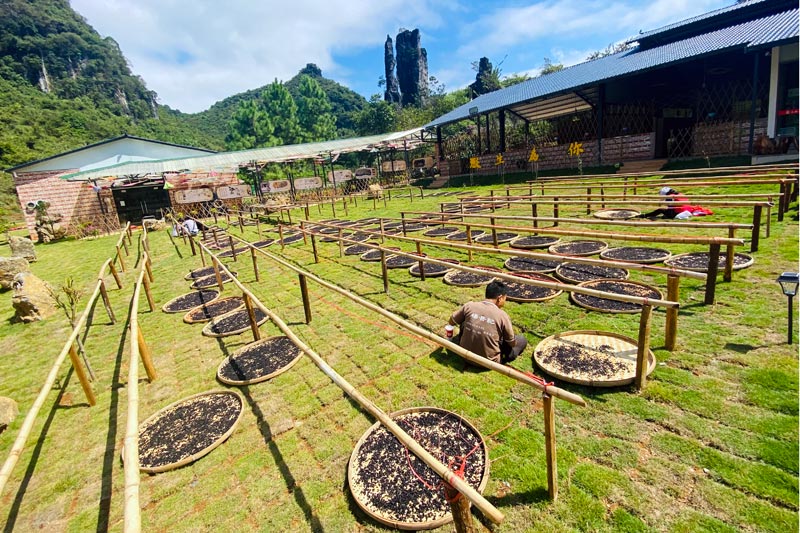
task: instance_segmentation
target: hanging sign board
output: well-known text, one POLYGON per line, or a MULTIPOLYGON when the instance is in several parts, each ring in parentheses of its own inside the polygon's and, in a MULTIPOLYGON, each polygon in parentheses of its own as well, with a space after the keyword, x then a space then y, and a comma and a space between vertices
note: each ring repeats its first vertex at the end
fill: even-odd
POLYGON ((322 179, 319 177, 306 177, 302 178, 296 178, 294 181, 294 185, 296 190, 305 190, 321 188, 322 186, 322 179))
POLYGON ((211 201, 213 198, 213 192, 210 188, 204 187, 202 188, 175 190, 175 202, 179 204, 184 204, 204 202, 211 201))
POLYGON ((291 184, 289 180, 270 180, 272 181, 262 182, 261 187, 262 193, 272 193, 291 192, 291 184))
POLYGON ((235 199, 250 196, 250 186, 246 184, 240 184, 238 185, 229 185, 217 187, 216 192, 219 199, 235 199))
POLYGON ((352 171, 348 170, 336 170, 332 172, 334 173, 328 172, 328 177, 329 181, 332 181, 334 185, 337 185, 348 181, 352 179, 352 171))

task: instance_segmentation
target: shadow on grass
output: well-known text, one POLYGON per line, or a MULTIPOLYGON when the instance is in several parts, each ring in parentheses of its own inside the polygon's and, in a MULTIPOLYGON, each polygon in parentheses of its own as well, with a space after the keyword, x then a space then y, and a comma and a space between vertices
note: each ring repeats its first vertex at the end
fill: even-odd
POLYGON ((260 408, 253 398, 249 390, 248 386, 239 387, 240 392, 242 393, 257 421, 257 426, 286 484, 287 489, 291 492, 297 504, 304 514, 306 521, 314 532, 323 532, 324 530, 318 518, 314 514, 312 509, 301 488, 297 486, 297 483, 286 463, 279 448, 272 438, 273 436, 271 429, 260 408))
POLYGON ((59 406, 63 398, 71 377, 74 371, 71 365, 65 377, 58 394, 43 425, 31 454, 31 457, 19 488, 16 493, 14 500, 9 510, 8 516, 3 531, 5 533, 10 533, 15 530, 15 525, 21 505, 26 493, 34 473, 51 425, 58 410, 64 408, 59 406))
POLYGON ((115 447, 118 432, 117 423, 119 411, 119 390, 125 387, 121 382, 120 378, 123 355, 126 351, 130 318, 130 306, 123 326, 118 346, 111 383, 112 382, 108 413, 108 430, 102 468, 100 498, 98 509, 97 533, 108 531, 113 488, 114 461, 116 456, 115 447))

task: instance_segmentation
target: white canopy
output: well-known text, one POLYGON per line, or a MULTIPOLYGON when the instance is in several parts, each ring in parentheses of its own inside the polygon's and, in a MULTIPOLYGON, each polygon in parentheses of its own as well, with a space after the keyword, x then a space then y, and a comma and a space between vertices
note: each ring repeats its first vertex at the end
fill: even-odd
POLYGON ((254 161, 260 163, 280 162, 316 158, 322 156, 375 149, 381 150, 412 148, 421 143, 422 127, 404 131, 363 137, 302 144, 261 148, 232 152, 225 152, 191 157, 150 161, 132 161, 66 174, 61 178, 71 181, 89 181, 112 177, 155 174, 159 175, 167 172, 200 171, 213 171, 234 170, 240 166, 254 161))

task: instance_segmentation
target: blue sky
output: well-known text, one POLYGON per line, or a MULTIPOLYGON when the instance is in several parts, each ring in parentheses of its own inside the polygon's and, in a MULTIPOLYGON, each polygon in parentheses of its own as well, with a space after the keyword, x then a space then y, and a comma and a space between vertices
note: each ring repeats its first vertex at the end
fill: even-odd
POLYGON ((546 59, 569 66, 584 61, 587 54, 651 29, 733 4, 735 0, 620 0, 590 1, 388 0, 306 0, 280 1, 230 0, 224 3, 208 0, 71 0, 71 4, 102 36, 116 39, 134 71, 158 94, 160 103, 185 112, 198 112, 231 95, 270 83, 276 78, 285 82, 307 63, 317 63, 326 78, 334 79, 366 97, 381 92, 377 80, 384 74, 383 47, 387 34, 394 39, 400 29, 420 29, 422 46, 427 49, 429 73, 451 90, 466 86, 475 79, 471 64, 486 55, 504 74, 537 73, 546 59))

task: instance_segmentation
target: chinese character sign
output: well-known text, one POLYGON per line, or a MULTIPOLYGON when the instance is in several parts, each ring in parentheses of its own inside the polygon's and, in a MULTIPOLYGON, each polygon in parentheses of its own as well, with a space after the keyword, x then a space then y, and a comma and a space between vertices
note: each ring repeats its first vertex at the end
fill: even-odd
POLYGON ((569 146, 568 152, 570 156, 580 156, 584 151, 582 144, 577 142, 572 142, 569 146))
POLYGON ((470 169, 479 169, 481 168, 480 164, 479 159, 478 157, 470 157, 469 166, 470 169))
POLYGON ((495 165, 498 166, 500 166, 504 164, 504 159, 502 154, 498 153, 496 157, 495 165))
POLYGON ((539 155, 534 146, 531 150, 528 161, 531 162, 538 162, 539 158, 539 155))

